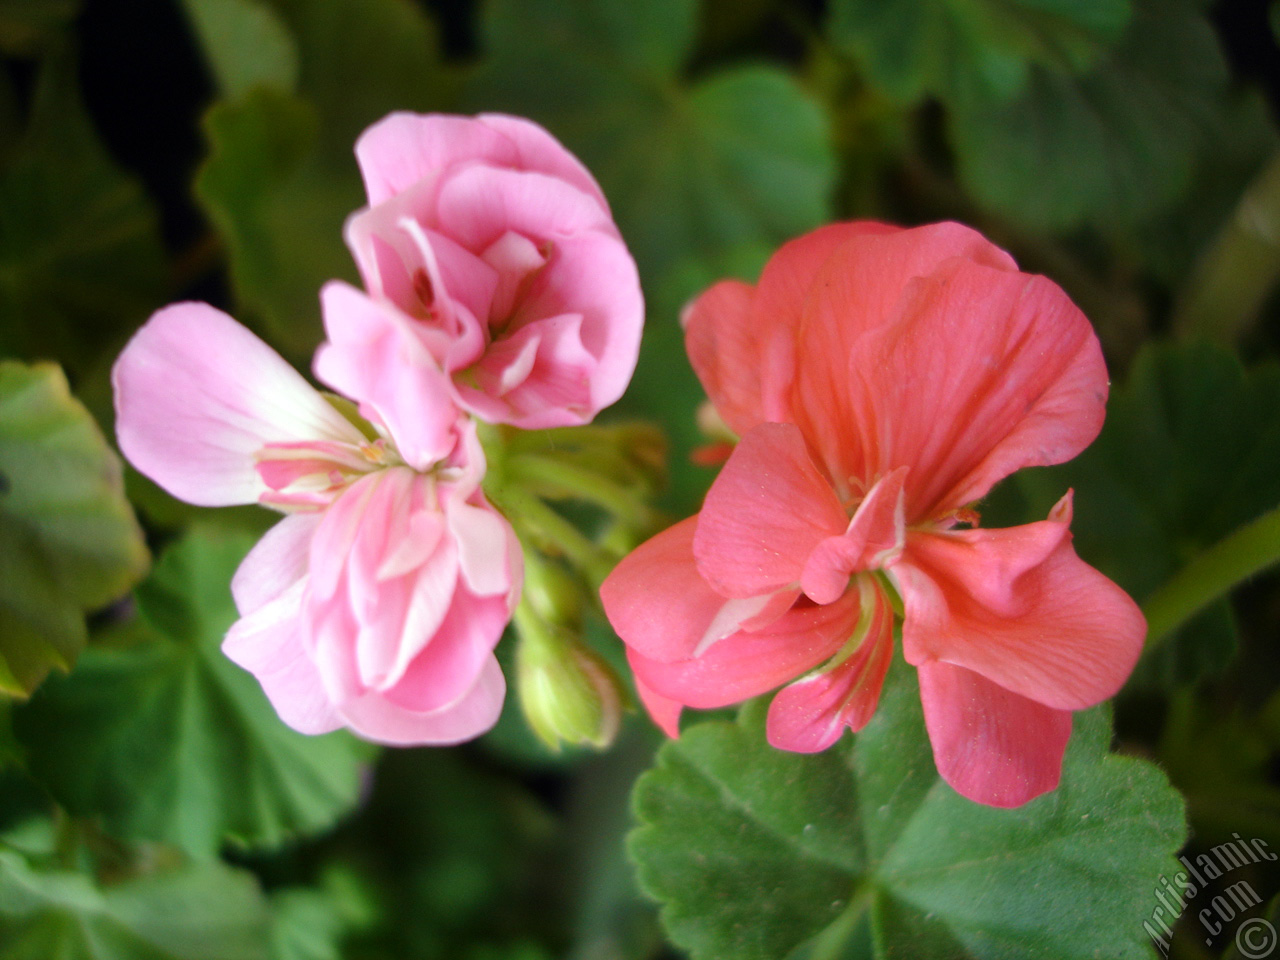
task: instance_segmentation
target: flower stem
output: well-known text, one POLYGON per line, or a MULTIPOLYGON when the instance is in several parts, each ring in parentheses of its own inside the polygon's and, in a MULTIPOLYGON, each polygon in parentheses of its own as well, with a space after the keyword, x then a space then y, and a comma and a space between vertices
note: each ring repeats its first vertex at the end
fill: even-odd
POLYGON ((1202 553, 1154 592, 1143 605, 1148 623, 1147 651, 1156 647, 1189 619, 1240 583, 1280 560, 1280 506, 1238 529, 1202 553))
POLYGON ((599 474, 570 463, 548 457, 526 454, 513 457, 509 463, 510 474, 519 480, 526 480, 538 486, 540 494, 556 499, 575 498, 596 504, 616 517, 643 531, 653 524, 653 514, 641 498, 633 495, 624 487, 599 474))

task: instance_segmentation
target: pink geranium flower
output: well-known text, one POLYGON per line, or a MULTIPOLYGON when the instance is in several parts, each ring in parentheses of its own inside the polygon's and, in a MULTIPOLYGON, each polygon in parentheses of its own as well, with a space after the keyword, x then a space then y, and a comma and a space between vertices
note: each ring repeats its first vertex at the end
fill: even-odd
POLYGON ((1009 256, 966 227, 950 223, 905 230, 873 222, 831 225, 786 245, 768 263, 757 286, 727 280, 706 291, 687 312, 686 344, 693 364, 720 416, 741 438, 697 515, 656 536, 623 560, 601 589, 607 614, 627 646, 642 697, 659 723, 674 736, 681 706, 721 707, 783 686, 770 705, 766 734, 774 746, 801 752, 822 750, 872 716, 892 655, 894 619, 889 587, 901 597, 903 655, 918 668, 926 724, 940 775, 962 795, 995 806, 1016 806, 1056 786, 1074 712, 1116 693, 1136 662, 1146 629, 1141 613, 1125 592, 1077 557, 1070 543, 1071 493, 1041 522, 1008 529, 979 529, 973 506, 998 480, 1023 467, 1066 462, 1090 443, 1101 429, 1108 383, 1100 347, 1086 319, 1053 282, 1019 272, 1009 256))
MULTIPOLYGON (((399 320, 381 320, 450 375, 447 383, 459 405, 484 420, 532 429, 583 424, 621 395, 636 364, 644 307, 635 265, 619 235, 599 187, 581 163, 540 126, 520 118, 492 114, 476 117, 395 113, 362 134, 355 149, 371 205, 350 218, 345 232, 371 298, 398 308, 399 320)), ((349 299, 363 295, 342 284, 328 296, 349 299)), ((334 306, 326 299, 326 317, 334 306)))
MULTIPOLYGON (((368 739, 390 743, 448 743, 469 739, 487 730, 498 718, 506 687, 492 651, 513 611, 522 572, 520 548, 508 523, 486 501, 478 486, 485 465, 473 424, 449 405, 398 404, 397 386, 412 374, 431 382, 429 365, 404 366, 395 348, 378 355, 379 339, 355 340, 365 367, 318 362, 323 377, 358 399, 372 429, 367 437, 262 341, 226 315, 203 303, 180 303, 161 310, 133 337, 113 369, 120 448, 133 464, 176 497, 202 506, 261 503, 288 513, 245 558, 231 585, 240 616, 222 647, 230 658, 254 674, 284 721, 303 733, 321 733, 345 726, 368 739), (374 382, 385 390, 369 403, 361 392, 374 382)), ((335 311, 329 315, 331 339, 347 342, 365 314, 348 317, 335 311)))

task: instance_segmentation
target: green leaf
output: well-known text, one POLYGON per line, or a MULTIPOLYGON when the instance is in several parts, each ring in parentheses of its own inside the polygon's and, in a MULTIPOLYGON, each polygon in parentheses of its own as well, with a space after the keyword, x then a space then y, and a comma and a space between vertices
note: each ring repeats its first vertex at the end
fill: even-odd
MULTIPOLYGON (((1040 519, 1068 487, 1075 490, 1073 529, 1077 551, 1142 602, 1193 557, 1280 502, 1280 368, 1271 363, 1246 373, 1237 359, 1223 347, 1151 344, 1139 355, 1125 384, 1112 390, 1104 431, 1096 442, 1075 460, 1058 467, 1021 472, 1015 480, 1029 501, 1028 519, 1040 519)), ((1136 681, 1144 684, 1189 682, 1221 671, 1235 652, 1234 626, 1225 600, 1199 616, 1144 662, 1136 681)))
POLYGON ((899 100, 910 103, 930 94, 948 100, 965 91, 1001 100, 1016 94, 1024 87, 1031 64, 1044 64, 1070 71, 1085 69, 1120 36, 1131 14, 1129 0, 906 0, 833 0, 828 34, 834 43, 854 53, 874 84, 899 100))
POLYGON ((656 768, 639 779, 633 798, 639 825, 629 839, 642 889, 663 904, 663 920, 673 940, 699 960, 776 960, 826 934, 828 957, 856 932, 864 910, 870 918, 875 957, 933 957, 1146 958, 1150 952, 1140 920, 1149 914, 1152 884, 1167 870, 1185 835, 1181 800, 1156 768, 1142 761, 1109 755, 1110 716, 1101 708, 1079 714, 1058 789, 1015 810, 1001 810, 971 803, 940 781, 933 767, 913 671, 897 663, 875 718, 862 733, 822 754, 803 756, 775 750, 764 741, 762 709, 745 709, 738 722, 701 722, 661 749, 656 768))
POLYGON ((303 356, 320 341, 319 288, 329 278, 355 279, 354 265, 342 241, 343 218, 360 205, 361 191, 354 168, 345 178, 327 167, 315 151, 319 122, 315 111, 307 102, 291 95, 258 87, 234 103, 218 103, 206 114, 205 129, 212 149, 196 180, 196 193, 229 249, 232 279, 239 302, 262 317, 267 332, 287 351, 303 356))
POLYGON ((297 836, 324 830, 357 803, 365 746, 342 733, 309 738, 288 728, 278 719, 254 678, 224 658, 218 644, 237 615, 228 587, 233 572, 251 544, 251 538, 196 529, 168 550, 136 595, 141 616, 110 643, 94 646, 70 676, 45 688, 13 717, 16 732, 28 750, 30 770, 70 812, 99 818, 114 836, 170 842, 195 856, 212 856, 226 840, 249 846, 273 846, 297 836))
POLYGON ((543 123, 577 153, 598 178, 647 281, 690 255, 715 256, 732 247, 754 243, 771 245, 827 220, 836 169, 823 113, 788 74, 768 66, 737 66, 688 85, 679 74, 690 55, 697 8, 691 0, 638 4, 620 0, 534 0, 491 0, 484 9, 482 31, 488 57, 470 86, 467 101, 478 109, 500 109, 529 116, 543 123))
POLYGON ((199 38, 221 93, 233 101, 259 85, 286 92, 294 91, 298 72, 298 57, 296 45, 288 29, 270 5, 259 0, 183 0, 183 4, 199 38))
POLYGON ((0 166, 0 206, 6 213, 0 224, 0 353, 29 360, 55 356, 73 373, 85 369, 123 328, 135 326, 165 295, 163 257, 153 208, 135 181, 118 170, 101 145, 79 100, 71 56, 64 54, 47 58, 40 68, 28 123, 21 140, 0 166))
POLYGON ((1196 159, 1202 150, 1214 144, 1217 116, 1226 108, 1228 71, 1210 23, 1182 3, 1141 2, 1122 41, 1087 74, 1080 76, 1048 67, 1033 67, 1023 93, 1010 100, 970 93, 951 99, 948 125, 962 181, 979 201, 1017 222, 1037 230, 1067 230, 1087 223, 1109 228, 1139 222, 1174 202, 1188 189, 1196 159))
POLYGON ((85 874, 36 868, 14 850, 0 846, 0 957, 4 960, 183 960, 267 960, 268 917, 266 903, 252 875, 214 863, 157 874, 107 887, 96 887, 85 874))
POLYGON ((120 463, 85 408, 71 395, 63 372, 52 363, 29 366, 13 361, 0 361, 0 693, 21 697, 31 692, 53 667, 67 671, 86 642, 84 614, 122 597, 146 570, 148 555, 140 528, 124 496, 120 463))
POLYGON ((344 219, 363 204, 363 190, 352 150, 359 132, 394 109, 439 109, 451 93, 451 79, 440 66, 435 31, 418 7, 402 0, 281 0, 273 6, 296 40, 298 55, 298 91, 296 96, 281 84, 255 86, 233 102, 216 103, 204 120, 211 151, 196 180, 196 195, 227 244, 235 293, 242 308, 261 319, 266 330, 283 349, 297 356, 307 356, 321 338, 318 290, 330 278, 356 280, 355 265, 341 238, 344 219))

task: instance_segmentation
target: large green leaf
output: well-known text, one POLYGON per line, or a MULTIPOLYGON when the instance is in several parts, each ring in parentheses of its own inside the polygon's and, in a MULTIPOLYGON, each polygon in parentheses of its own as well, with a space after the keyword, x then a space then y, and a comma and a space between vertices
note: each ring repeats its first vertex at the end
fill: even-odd
POLYGON ((27 750, 30 769, 71 812, 100 818, 114 836, 167 841, 197 856, 210 856, 227 840, 251 846, 275 845, 298 835, 324 830, 356 804, 365 747, 342 732, 311 738, 290 730, 278 719, 255 680, 220 654, 219 643, 237 615, 228 589, 231 576, 252 540, 198 529, 167 550, 137 594, 141 619, 110 642, 94 646, 69 677, 48 685, 14 716, 14 728, 27 750))
MULTIPOLYGON (((450 81, 440 65, 434 29, 417 6, 397 0, 282 0, 272 6, 271 23, 284 22, 295 38, 298 58, 296 95, 284 76, 262 77, 236 99, 215 104, 204 121, 211 151, 196 180, 196 194, 228 246, 233 284, 239 303, 263 322, 278 344, 297 356, 305 356, 320 340, 318 289, 330 278, 355 279, 355 267, 342 239, 343 220, 364 202, 352 148, 359 131, 392 110, 439 108, 448 97, 450 81)), ((259 32, 259 43, 272 42, 259 32)))
POLYGON ((768 66, 735 66, 692 84, 682 81, 681 68, 690 56, 696 16, 693 0, 638 4, 620 0, 489 0, 481 27, 488 57, 469 88, 468 102, 477 109, 503 109, 540 120, 583 159, 600 181, 646 280, 656 279, 664 269, 692 255, 717 256, 732 247, 753 243, 772 244, 827 220, 835 167, 822 111, 786 73, 768 66))
POLYGON ((40 67, 25 133, 0 166, 0 324, 0 354, 29 359, 56 357, 72 372, 82 371, 122 330, 136 325, 165 295, 163 259, 154 211, 139 186, 117 168, 99 142, 80 101, 71 56, 64 54, 48 57, 40 67))
POLYGON ((903 101, 912 102, 929 94, 948 100, 965 90, 1002 100, 1020 91, 1026 82, 1030 65, 1038 62, 1069 70, 1085 68, 1122 33, 1130 14, 1129 0, 871 0, 834 0, 830 8, 829 34, 834 43, 854 53, 874 84, 903 101))
POLYGON ((23 696, 35 688, 52 668, 68 670, 87 640, 83 614, 123 596, 145 571, 148 555, 140 528, 124 496, 120 463, 85 408, 72 396, 61 370, 51 363, 29 366, 13 361, 0 361, 0 694, 23 696))
POLYGON ((963 182, 979 201, 1017 222, 1039 230, 1070 229, 1089 222, 1107 228, 1137 222, 1162 210, 1188 190, 1198 153, 1228 131, 1218 120, 1227 105, 1227 68, 1211 26, 1201 14, 1180 1, 1165 3, 1141 2, 1121 43, 1083 76, 1048 67, 1033 67, 1024 91, 1012 100, 968 92, 949 101, 949 128, 963 182))
POLYGON ((633 800, 640 824, 629 840, 643 889, 663 904, 663 920, 673 940, 699 960, 772 960, 809 955, 815 937, 822 940, 826 957, 861 946, 874 957, 948 958, 1145 958, 1150 954, 1141 920, 1150 914, 1152 889, 1185 837, 1182 802, 1156 767, 1138 760, 1109 755, 1109 712, 1101 708, 1078 715, 1059 789, 1012 811, 970 803, 941 782, 933 767, 912 670, 897 663, 875 718, 862 733, 822 754, 805 756, 776 751, 765 742, 759 709, 746 709, 738 722, 705 722, 688 729, 660 752, 657 766, 638 781, 633 800))
POLYGON ((252 875, 216 863, 183 868, 100 888, 82 873, 35 867, 17 851, 0 845, 0 960, 232 960, 266 960, 269 917, 266 903, 252 875))
POLYGON ((200 40, 219 88, 224 96, 234 100, 258 85, 289 92, 295 88, 298 70, 298 56, 295 42, 288 29, 269 4, 260 0, 183 0, 183 4, 200 40))
MULTIPOLYGON (((1270 364, 1247 373, 1231 353, 1220 347, 1159 344, 1148 346, 1138 358, 1125 384, 1113 390, 1102 435, 1083 455, 1062 466, 1019 473, 1016 483, 1029 500, 1025 520, 1042 518, 1053 502, 1069 488, 1075 489, 1073 531, 1078 552, 1141 601, 1199 553, 1280 501, 1280 368, 1270 364)), ((1146 663, 1140 676, 1143 681, 1180 682, 1221 671, 1236 649, 1230 611, 1224 600, 1189 623, 1146 663)))

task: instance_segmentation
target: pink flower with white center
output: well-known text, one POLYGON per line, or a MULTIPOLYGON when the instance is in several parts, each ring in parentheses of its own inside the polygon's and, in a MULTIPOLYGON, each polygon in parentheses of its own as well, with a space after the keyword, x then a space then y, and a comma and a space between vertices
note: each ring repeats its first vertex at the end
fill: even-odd
MULTIPOLYGON (((522 576, 521 550, 507 521, 488 504, 478 486, 486 465, 472 423, 449 404, 430 408, 360 403, 373 435, 365 435, 268 346, 227 315, 203 303, 179 303, 157 312, 126 346, 113 371, 119 444, 134 466, 179 499, 206 506, 258 503, 288 513, 246 556, 231 585, 240 616, 222 646, 228 657, 255 675, 284 722, 313 735, 346 726, 369 740, 397 744, 452 743, 476 737, 497 721, 506 687, 493 650, 514 609, 522 576), (423 416, 399 420, 387 413, 423 416)), ((330 384, 344 389, 407 376, 394 349, 360 377, 341 365, 330 384)), ((343 337, 340 317, 331 316, 331 336, 343 337)))
POLYGON ((1142 614, 1124 591, 1078 558, 1071 546, 1069 491, 1044 521, 1002 530, 978 529, 973 505, 1001 479, 1023 467, 1063 463, 1090 444, 1101 428, 1108 385, 1101 351, 1088 321, 1054 283, 1019 272, 1008 255, 968 228, 945 223, 911 230, 863 222, 832 225, 787 244, 770 260, 757 285, 725 281, 705 292, 687 311, 686 344, 695 369, 723 421, 741 438, 697 514, 653 538, 623 560, 601 588, 605 610, 627 647, 641 695, 656 720, 674 737, 682 707, 719 708, 778 688, 767 717, 767 737, 774 746, 800 752, 820 751, 870 720, 892 657, 894 616, 889 586, 903 599, 903 657, 918 669, 926 725, 940 775, 960 793, 986 805, 1015 806, 1057 786, 1073 712, 1115 695, 1137 660, 1146 630, 1142 614))
MULTIPOLYGON (((614 224, 605 198, 587 169, 545 130, 526 119, 490 114, 475 117, 393 113, 362 134, 355 149, 371 205, 350 218, 345 232, 371 299, 397 307, 402 317, 393 330, 448 374, 447 383, 457 403, 483 420, 532 429, 584 424, 621 395, 636 364, 644 310, 636 267, 614 224)), ((329 301, 364 296, 346 285, 334 283, 327 291, 325 314, 344 309, 329 301)), ((385 327, 393 323, 383 315, 375 315, 385 327)))

